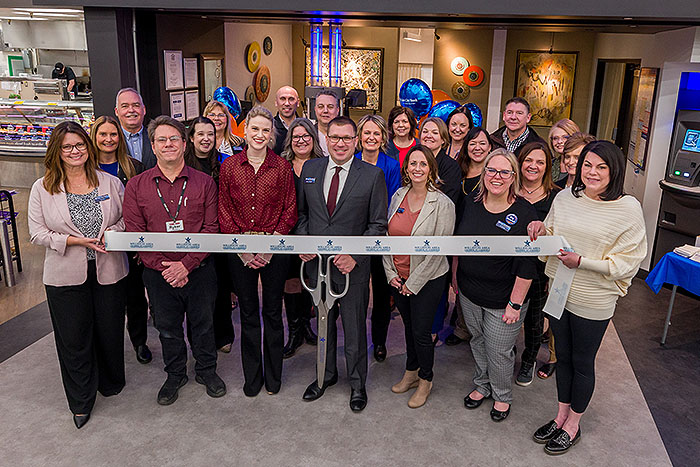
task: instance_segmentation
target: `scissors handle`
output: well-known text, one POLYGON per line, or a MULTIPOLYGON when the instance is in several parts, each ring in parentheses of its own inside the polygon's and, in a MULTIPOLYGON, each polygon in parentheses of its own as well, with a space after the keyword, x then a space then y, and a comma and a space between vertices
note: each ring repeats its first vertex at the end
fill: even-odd
POLYGON ((314 303, 317 307, 319 305, 322 299, 321 292, 322 294, 322 288, 321 283, 325 281, 325 274, 322 273, 321 266, 322 258, 320 254, 316 254, 319 258, 319 268, 317 274, 317 280, 316 287, 313 288, 309 287, 304 279, 304 271, 306 262, 302 261, 300 268, 300 277, 301 283, 304 289, 308 291, 311 295, 314 303))
POLYGON ((327 285, 327 293, 326 302, 328 303, 328 307, 331 308, 336 300, 345 296, 348 291, 349 287, 349 274, 343 274, 345 281, 344 288, 342 292, 337 294, 333 290, 332 286, 332 282, 330 279, 330 274, 332 262, 335 257, 335 255, 328 257, 327 262, 326 275, 328 276, 327 285), (332 298, 332 300, 329 299, 332 298))

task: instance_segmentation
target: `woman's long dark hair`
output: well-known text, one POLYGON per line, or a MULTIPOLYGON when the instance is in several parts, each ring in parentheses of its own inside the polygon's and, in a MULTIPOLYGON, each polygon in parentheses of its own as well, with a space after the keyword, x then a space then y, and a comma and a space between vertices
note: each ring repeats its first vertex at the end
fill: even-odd
MULTIPOLYGON (((184 157, 186 165, 194 168, 202 172, 203 168, 196 154, 193 140, 197 124, 211 125, 214 130, 214 139, 216 136, 216 129, 214 123, 209 118, 200 116, 192 120, 187 134, 185 154, 184 157)), ((218 179, 220 167, 219 154, 216 144, 215 138, 212 144, 212 149, 208 152, 207 157, 212 171, 211 176, 216 180, 218 179)))
POLYGON ((494 144, 488 132, 483 127, 472 127, 468 132, 463 144, 462 148, 458 154, 457 161, 462 171, 462 176, 465 177, 468 173, 471 162, 468 153, 468 143, 477 137, 482 133, 485 135, 490 147, 489 153, 498 147, 494 145, 494 144))
POLYGON ((580 197, 582 192, 585 188, 581 174, 583 164, 588 153, 592 152, 600 157, 608 165, 610 180, 604 192, 600 194, 600 199, 604 201, 610 201, 615 200, 624 195, 624 183, 626 158, 620 149, 614 144, 608 141, 601 140, 597 140, 586 145, 582 150, 577 163, 575 178, 572 185, 572 192, 575 197, 580 197))

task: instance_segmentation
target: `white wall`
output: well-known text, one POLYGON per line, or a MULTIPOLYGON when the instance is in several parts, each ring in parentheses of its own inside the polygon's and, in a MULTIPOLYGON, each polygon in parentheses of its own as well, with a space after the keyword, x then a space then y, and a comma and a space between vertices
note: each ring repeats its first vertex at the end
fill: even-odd
POLYGON ((36 48, 66 50, 87 50, 87 44, 84 25, 84 21, 26 21, 14 20, 10 22, 1 19, 4 41, 12 48, 36 48))
POLYGON ((401 28, 399 32, 399 63, 423 64, 433 66, 434 46, 434 39, 435 29, 430 29, 401 28), (404 32, 420 35, 421 42, 419 42, 403 39, 404 32))
MULTIPOLYGON (((224 27, 226 80, 226 85, 230 87, 242 101, 244 97, 246 87, 253 84, 253 74, 247 70, 245 53, 246 47, 250 42, 257 41, 262 46, 264 38, 269 35, 273 43, 273 50, 269 56, 262 53, 260 64, 267 66, 270 70, 271 81, 269 98, 261 104, 275 114, 276 110, 274 104, 276 90, 282 86, 292 84, 292 25, 255 24, 245 23, 226 23, 224 27)), ((300 95, 303 95, 303 90, 298 90, 300 95)))

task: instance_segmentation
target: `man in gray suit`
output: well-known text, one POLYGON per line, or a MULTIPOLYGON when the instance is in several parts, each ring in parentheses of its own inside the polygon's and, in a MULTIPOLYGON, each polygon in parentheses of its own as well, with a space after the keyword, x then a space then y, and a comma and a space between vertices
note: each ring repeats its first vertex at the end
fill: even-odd
POLYGON ((116 98, 115 113, 121 125, 127 144, 129 155, 143 163, 146 170, 156 166, 156 158, 153 152, 144 122, 146 111, 142 98, 138 91, 132 88, 124 88, 118 91, 116 98))
MULTIPOLYGON (((301 187, 298 194, 299 216, 297 234, 327 236, 329 240, 338 235, 358 235, 377 236, 385 234, 387 227, 387 192, 382 170, 354 157, 357 134, 356 124, 347 117, 335 117, 328 125, 328 143, 330 158, 310 159, 304 164, 301 175, 301 187)), ((339 311, 343 324, 346 365, 351 388, 350 408, 355 412, 363 411, 367 403, 367 394, 365 388, 367 369, 366 316, 368 306, 370 265, 368 256, 338 254, 334 259, 331 274, 332 282, 336 291, 342 290, 345 279, 341 275, 349 274, 350 287, 347 293, 329 312, 326 368, 323 382, 315 381, 307 387, 303 399, 309 402, 320 398, 328 387, 334 385, 338 378, 336 361, 337 343, 336 319, 339 311)), ((317 255, 300 255, 304 262, 312 261, 307 268, 311 279, 315 278, 318 265, 317 255)))

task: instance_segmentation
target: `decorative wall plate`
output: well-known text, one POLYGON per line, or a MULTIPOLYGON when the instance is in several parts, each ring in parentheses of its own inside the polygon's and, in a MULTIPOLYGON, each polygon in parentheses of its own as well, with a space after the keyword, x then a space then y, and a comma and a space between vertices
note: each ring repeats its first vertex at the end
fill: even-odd
POLYGON ((458 76, 462 76, 464 72, 470 65, 468 61, 464 57, 458 56, 453 59, 451 63, 451 70, 454 74, 458 76))
POLYGON ((246 58, 246 65, 247 69, 251 72, 255 72, 258 68, 260 64, 261 58, 261 51, 259 43, 255 42, 251 42, 247 47, 245 52, 246 58))
POLYGON ((254 75, 253 80, 254 85, 255 89, 255 93, 257 101, 261 102, 265 102, 269 95, 270 89, 270 80, 271 80, 269 68, 263 65, 258 69, 254 75))
POLYGON ((255 89, 253 85, 249 85, 245 90, 244 95, 244 100, 248 101, 252 103, 255 103, 255 97, 256 97, 255 93, 255 89))
POLYGON ((471 65, 464 71, 463 78, 464 82, 471 87, 475 87, 480 85, 483 81, 485 75, 483 69, 475 65, 471 65))
POLYGON ((263 41, 263 50, 265 55, 270 55, 272 52, 272 47, 273 45, 272 40, 270 36, 266 36, 263 41))
POLYGON ((452 94, 455 99, 460 100, 465 100, 469 97, 470 89, 465 82, 458 81, 453 84, 452 89, 452 94))

